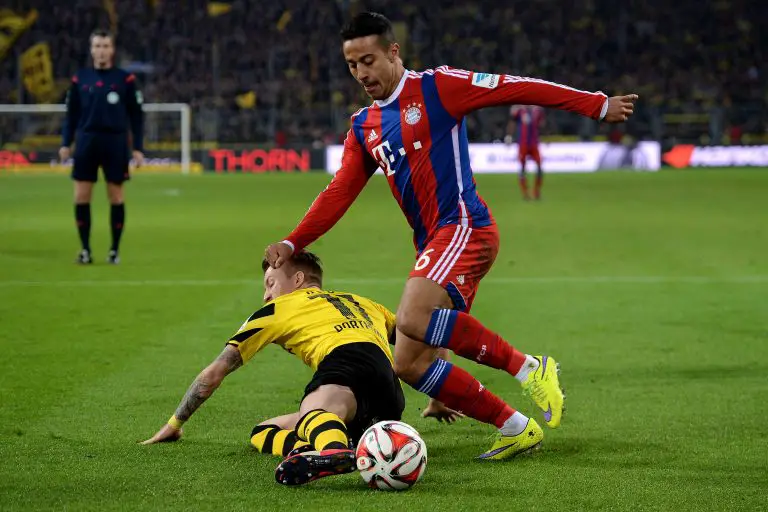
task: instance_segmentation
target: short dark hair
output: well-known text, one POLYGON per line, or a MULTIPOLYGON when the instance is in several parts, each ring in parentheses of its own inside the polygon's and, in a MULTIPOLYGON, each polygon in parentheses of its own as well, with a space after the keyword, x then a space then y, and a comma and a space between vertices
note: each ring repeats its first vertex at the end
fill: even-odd
POLYGON ((95 37, 105 37, 110 39, 114 44, 114 35, 108 30, 99 28, 101 29, 96 29, 90 34, 89 39, 89 43, 92 43, 95 37))
MULTIPOLYGON (((292 256, 286 263, 292 266, 295 270, 304 272, 305 279, 308 283, 322 286, 323 271, 322 267, 322 263, 319 257, 315 254, 309 251, 300 251, 292 256)), ((262 269, 264 273, 271 266, 265 258, 262 262, 262 269)))
POLYGON ((381 14, 373 12, 363 12, 356 15, 349 21, 343 27, 340 34, 343 41, 374 35, 379 36, 380 40, 388 45, 395 41, 393 29, 390 20, 381 14))

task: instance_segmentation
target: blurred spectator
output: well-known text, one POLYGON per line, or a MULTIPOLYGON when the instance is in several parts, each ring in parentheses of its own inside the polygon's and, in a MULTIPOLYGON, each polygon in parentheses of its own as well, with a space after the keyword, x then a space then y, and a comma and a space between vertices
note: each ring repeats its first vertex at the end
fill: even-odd
MULTIPOLYGON (((768 18, 768 3, 757 0, 716 0, 711 2, 644 0, 587 0, 575 2, 507 0, 443 1, 437 9, 428 0, 409 0, 396 5, 382 0, 330 0, 312 3, 302 0, 233 0, 230 12, 211 18, 206 11, 207 0, 140 0, 129 2, 115 1, 120 65, 136 69, 148 102, 189 102, 196 113, 194 138, 214 137, 221 141, 279 141, 311 143, 323 139, 324 129, 337 136, 348 129, 348 115, 369 102, 350 76, 340 53, 339 29, 345 18, 362 9, 380 10, 392 19, 403 38, 403 55, 406 67, 423 68, 444 64, 476 70, 535 76, 609 94, 635 92, 641 95, 637 115, 626 129, 635 137, 697 137, 711 132, 707 116, 717 106, 725 120, 738 115, 743 133, 762 133, 765 124, 768 35, 759 22, 768 18), (245 91, 254 93, 253 109, 234 99, 245 91), (727 107, 718 99, 727 97, 732 101, 727 107), (692 122, 685 114, 700 114, 692 122)), ((33 27, 15 44, 21 49, 45 40, 51 45, 55 78, 65 78, 87 61, 89 32, 97 26, 110 26, 104 0, 6 0, 7 7, 23 13, 35 7, 41 15, 33 27)), ((507 109, 493 109, 473 115, 467 124, 474 140, 492 140, 503 136, 507 109)), ((575 115, 557 113, 549 118, 547 133, 592 136, 597 128, 583 124, 575 115)), ((16 63, 12 52, 0 65, 0 102, 12 102, 17 89, 16 63)))

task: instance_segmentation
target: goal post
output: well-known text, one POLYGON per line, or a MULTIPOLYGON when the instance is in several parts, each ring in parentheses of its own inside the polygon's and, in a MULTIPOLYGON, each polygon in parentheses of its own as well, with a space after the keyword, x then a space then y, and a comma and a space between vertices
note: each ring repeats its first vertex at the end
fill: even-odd
MULTIPOLYGON (((23 171, 24 162, 39 169, 44 167, 45 158, 28 158, 32 156, 55 154, 60 144, 60 132, 66 112, 66 104, 0 104, 0 170, 13 168, 23 171), (10 165, 15 161, 17 165, 10 165)), ((145 116, 144 130, 145 138, 144 144, 148 159, 146 167, 156 170, 179 171, 184 174, 199 171, 199 165, 193 164, 191 153, 191 107, 185 103, 147 103, 142 105, 145 116), (154 158, 157 153, 174 156, 167 158, 154 158)), ((48 161, 50 169, 54 170, 48 161)))

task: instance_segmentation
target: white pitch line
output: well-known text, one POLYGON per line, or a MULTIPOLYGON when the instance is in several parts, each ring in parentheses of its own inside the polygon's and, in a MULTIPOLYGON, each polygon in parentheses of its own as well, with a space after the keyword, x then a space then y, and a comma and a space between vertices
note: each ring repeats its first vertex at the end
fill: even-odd
MULTIPOLYGON (((768 275, 750 275, 745 276, 580 276, 522 277, 504 277, 488 278, 482 281, 482 285, 537 284, 565 284, 572 283, 595 284, 757 284, 768 283, 768 275)), ((87 287, 110 286, 217 286, 262 285, 258 279, 196 280, 192 279, 170 280, 78 280, 56 281, 37 281, 15 280, 0 281, 0 287, 87 287)), ((375 278, 345 278, 327 279, 328 286, 343 285, 403 285, 407 279, 403 277, 375 278)))

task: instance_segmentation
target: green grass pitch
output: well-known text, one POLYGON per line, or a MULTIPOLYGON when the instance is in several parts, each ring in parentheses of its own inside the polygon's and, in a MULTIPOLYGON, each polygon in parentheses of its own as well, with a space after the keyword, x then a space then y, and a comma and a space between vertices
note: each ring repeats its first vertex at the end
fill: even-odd
MULTIPOLYGON (((525 352, 553 354, 562 363, 568 410, 561 429, 546 431, 542 449, 533 456, 503 463, 481 463, 472 459, 488 447, 493 429, 467 419, 449 427, 419 418, 426 399, 408 388, 404 420, 418 429, 428 444, 429 462, 424 479, 408 492, 392 494, 368 490, 357 475, 330 478, 301 488, 283 488, 274 482, 275 459, 253 453, 247 442, 252 425, 264 418, 294 410, 311 372, 280 349, 268 349, 228 379, 186 426, 184 439, 176 444, 142 447, 135 442, 152 435, 172 413, 194 375, 219 352, 224 341, 261 302, 260 261, 264 246, 288 233, 329 178, 325 175, 137 176, 128 188, 126 229, 120 267, 103 263, 109 243, 108 214, 103 182, 99 183, 93 209, 95 265, 82 269, 72 263, 78 247, 72 215, 70 182, 63 176, 0 176, 0 510, 521 510, 768 510, 768 174, 754 169, 547 176, 542 203, 522 203, 513 176, 478 176, 478 186, 499 222, 503 245, 497 263, 481 288, 473 313, 525 352)), ((394 309, 414 257, 407 225, 383 181, 377 177, 335 229, 313 247, 326 262, 327 287, 367 295, 394 309)), ((535 414, 511 376, 463 362, 488 387, 528 414, 535 414)))

